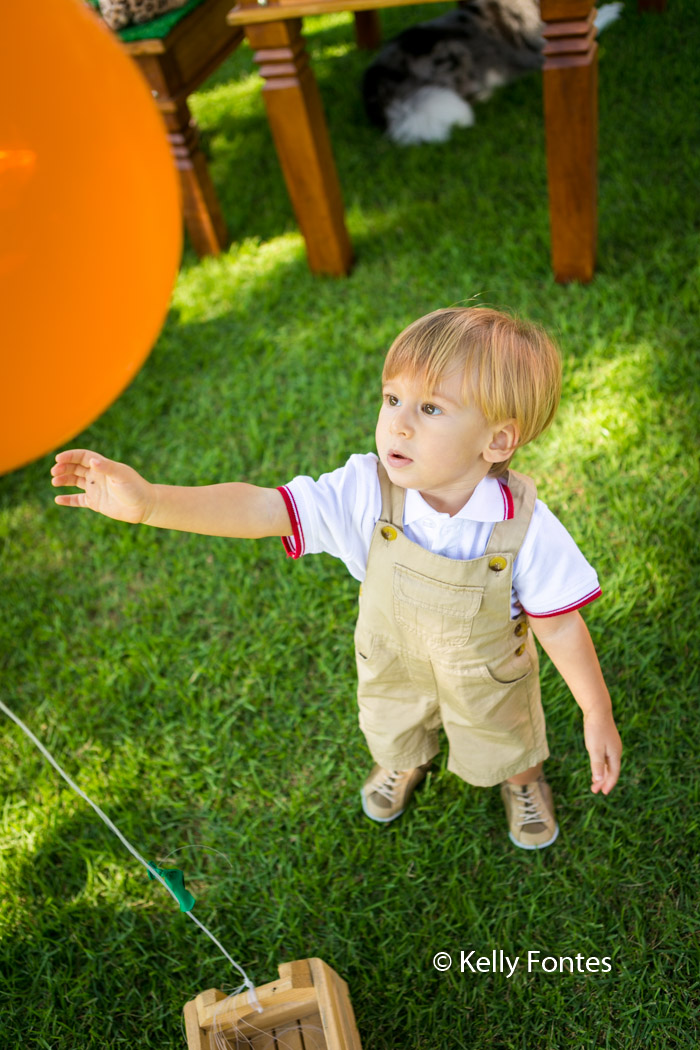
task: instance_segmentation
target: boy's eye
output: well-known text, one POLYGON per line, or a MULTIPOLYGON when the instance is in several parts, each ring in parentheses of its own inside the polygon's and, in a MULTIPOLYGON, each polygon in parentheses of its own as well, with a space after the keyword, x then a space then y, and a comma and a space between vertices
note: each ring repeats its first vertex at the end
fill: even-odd
POLYGON ((385 395, 385 399, 387 403, 390 407, 396 407, 400 403, 398 397, 392 394, 385 395))
POLYGON ((431 403, 427 403, 422 406, 423 412, 428 415, 431 416, 442 414, 442 409, 435 405, 431 403))

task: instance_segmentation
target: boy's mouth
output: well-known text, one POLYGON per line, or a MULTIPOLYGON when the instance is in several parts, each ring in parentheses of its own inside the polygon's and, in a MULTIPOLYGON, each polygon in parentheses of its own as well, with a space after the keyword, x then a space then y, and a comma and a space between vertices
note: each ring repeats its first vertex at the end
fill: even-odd
POLYGON ((387 454, 387 463, 393 467, 399 467, 409 465, 414 461, 395 450, 390 449, 387 454))

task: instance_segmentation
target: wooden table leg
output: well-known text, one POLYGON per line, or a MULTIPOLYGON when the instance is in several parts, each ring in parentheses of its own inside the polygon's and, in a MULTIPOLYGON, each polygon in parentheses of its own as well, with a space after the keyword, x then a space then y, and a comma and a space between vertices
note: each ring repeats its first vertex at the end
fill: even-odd
POLYGON ((597 47, 595 36, 593 0, 541 0, 541 12, 545 25, 544 71, 543 75, 552 255, 555 280, 563 283, 575 280, 587 282, 592 279, 595 265, 597 230, 597 144, 598 122, 597 91, 597 47))
POLYGON ((309 265, 313 272, 340 276, 348 273, 352 263, 352 249, 345 224, 342 197, 319 92, 309 61, 301 31, 301 19, 246 26, 246 34, 255 52, 254 56, 265 83, 263 92, 269 123, 288 190, 301 232, 306 242, 309 265))

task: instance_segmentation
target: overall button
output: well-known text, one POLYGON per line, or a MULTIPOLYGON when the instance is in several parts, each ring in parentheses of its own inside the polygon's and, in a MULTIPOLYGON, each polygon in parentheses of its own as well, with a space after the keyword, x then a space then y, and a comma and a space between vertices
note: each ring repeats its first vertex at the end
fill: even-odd
POLYGON ((520 637, 526 634, 528 629, 527 621, 520 621, 515 627, 514 632, 516 636, 520 637))
POLYGON ((526 646, 523 642, 515 651, 515 655, 520 656, 525 652, 526 646))
POLYGON ((504 557, 500 556, 495 557, 491 558, 488 564, 488 568, 495 572, 500 572, 507 567, 507 561, 504 557))
POLYGON ((386 526, 381 528, 381 534, 384 539, 388 541, 396 540, 397 536, 397 530, 391 526, 386 526))

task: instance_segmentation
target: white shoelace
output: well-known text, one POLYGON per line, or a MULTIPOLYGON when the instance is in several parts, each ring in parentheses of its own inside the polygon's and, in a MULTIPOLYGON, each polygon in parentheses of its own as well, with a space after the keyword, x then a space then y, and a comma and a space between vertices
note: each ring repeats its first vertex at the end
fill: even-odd
POLYGON ((405 776, 404 772, 395 770, 393 771, 388 771, 387 775, 381 783, 373 785, 372 791, 383 796, 390 802, 395 802, 394 791, 400 780, 405 776))
POLYGON ((533 791, 530 789, 526 791, 518 791, 516 797, 521 809, 518 818, 518 823, 522 826, 535 823, 546 823, 546 814, 539 808, 539 804, 533 791))

